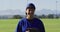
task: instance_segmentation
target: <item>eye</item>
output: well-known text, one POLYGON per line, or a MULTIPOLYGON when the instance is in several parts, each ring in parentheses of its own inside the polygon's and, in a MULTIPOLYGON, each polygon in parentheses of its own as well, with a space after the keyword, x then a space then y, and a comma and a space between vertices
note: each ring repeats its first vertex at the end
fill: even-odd
POLYGON ((30 11, 30 10, 29 9, 29 11, 30 11))
POLYGON ((31 11, 30 8, 29 11, 31 11))

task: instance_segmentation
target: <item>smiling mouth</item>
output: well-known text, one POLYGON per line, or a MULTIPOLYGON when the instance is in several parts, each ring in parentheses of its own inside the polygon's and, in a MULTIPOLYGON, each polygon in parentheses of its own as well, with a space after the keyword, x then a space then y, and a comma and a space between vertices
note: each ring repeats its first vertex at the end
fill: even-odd
POLYGON ((32 13, 28 13, 28 15, 32 15, 32 13))

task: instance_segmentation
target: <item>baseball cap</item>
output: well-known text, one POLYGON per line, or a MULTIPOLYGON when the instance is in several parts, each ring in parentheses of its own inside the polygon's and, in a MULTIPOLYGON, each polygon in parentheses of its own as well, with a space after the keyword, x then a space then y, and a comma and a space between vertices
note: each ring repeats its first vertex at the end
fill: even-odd
POLYGON ((29 3, 26 9, 32 8, 30 9, 36 9, 34 4, 33 3, 29 3))

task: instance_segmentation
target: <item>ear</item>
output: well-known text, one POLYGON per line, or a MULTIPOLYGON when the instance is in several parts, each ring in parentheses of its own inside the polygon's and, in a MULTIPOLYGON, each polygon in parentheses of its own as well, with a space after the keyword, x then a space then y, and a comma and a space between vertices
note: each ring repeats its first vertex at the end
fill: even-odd
POLYGON ((25 11, 26 16, 27 14, 27 12, 25 11))

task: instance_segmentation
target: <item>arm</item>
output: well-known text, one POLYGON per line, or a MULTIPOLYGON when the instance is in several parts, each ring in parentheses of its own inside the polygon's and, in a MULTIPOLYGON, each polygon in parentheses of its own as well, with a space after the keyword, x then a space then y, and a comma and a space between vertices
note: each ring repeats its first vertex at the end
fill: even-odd
POLYGON ((23 21, 19 21, 19 22, 17 26, 16 32, 22 32, 22 26, 21 22, 23 21))
POLYGON ((45 29, 42 21, 40 19, 39 23, 40 21, 39 25, 40 23, 39 27, 41 32, 45 32, 45 29))

